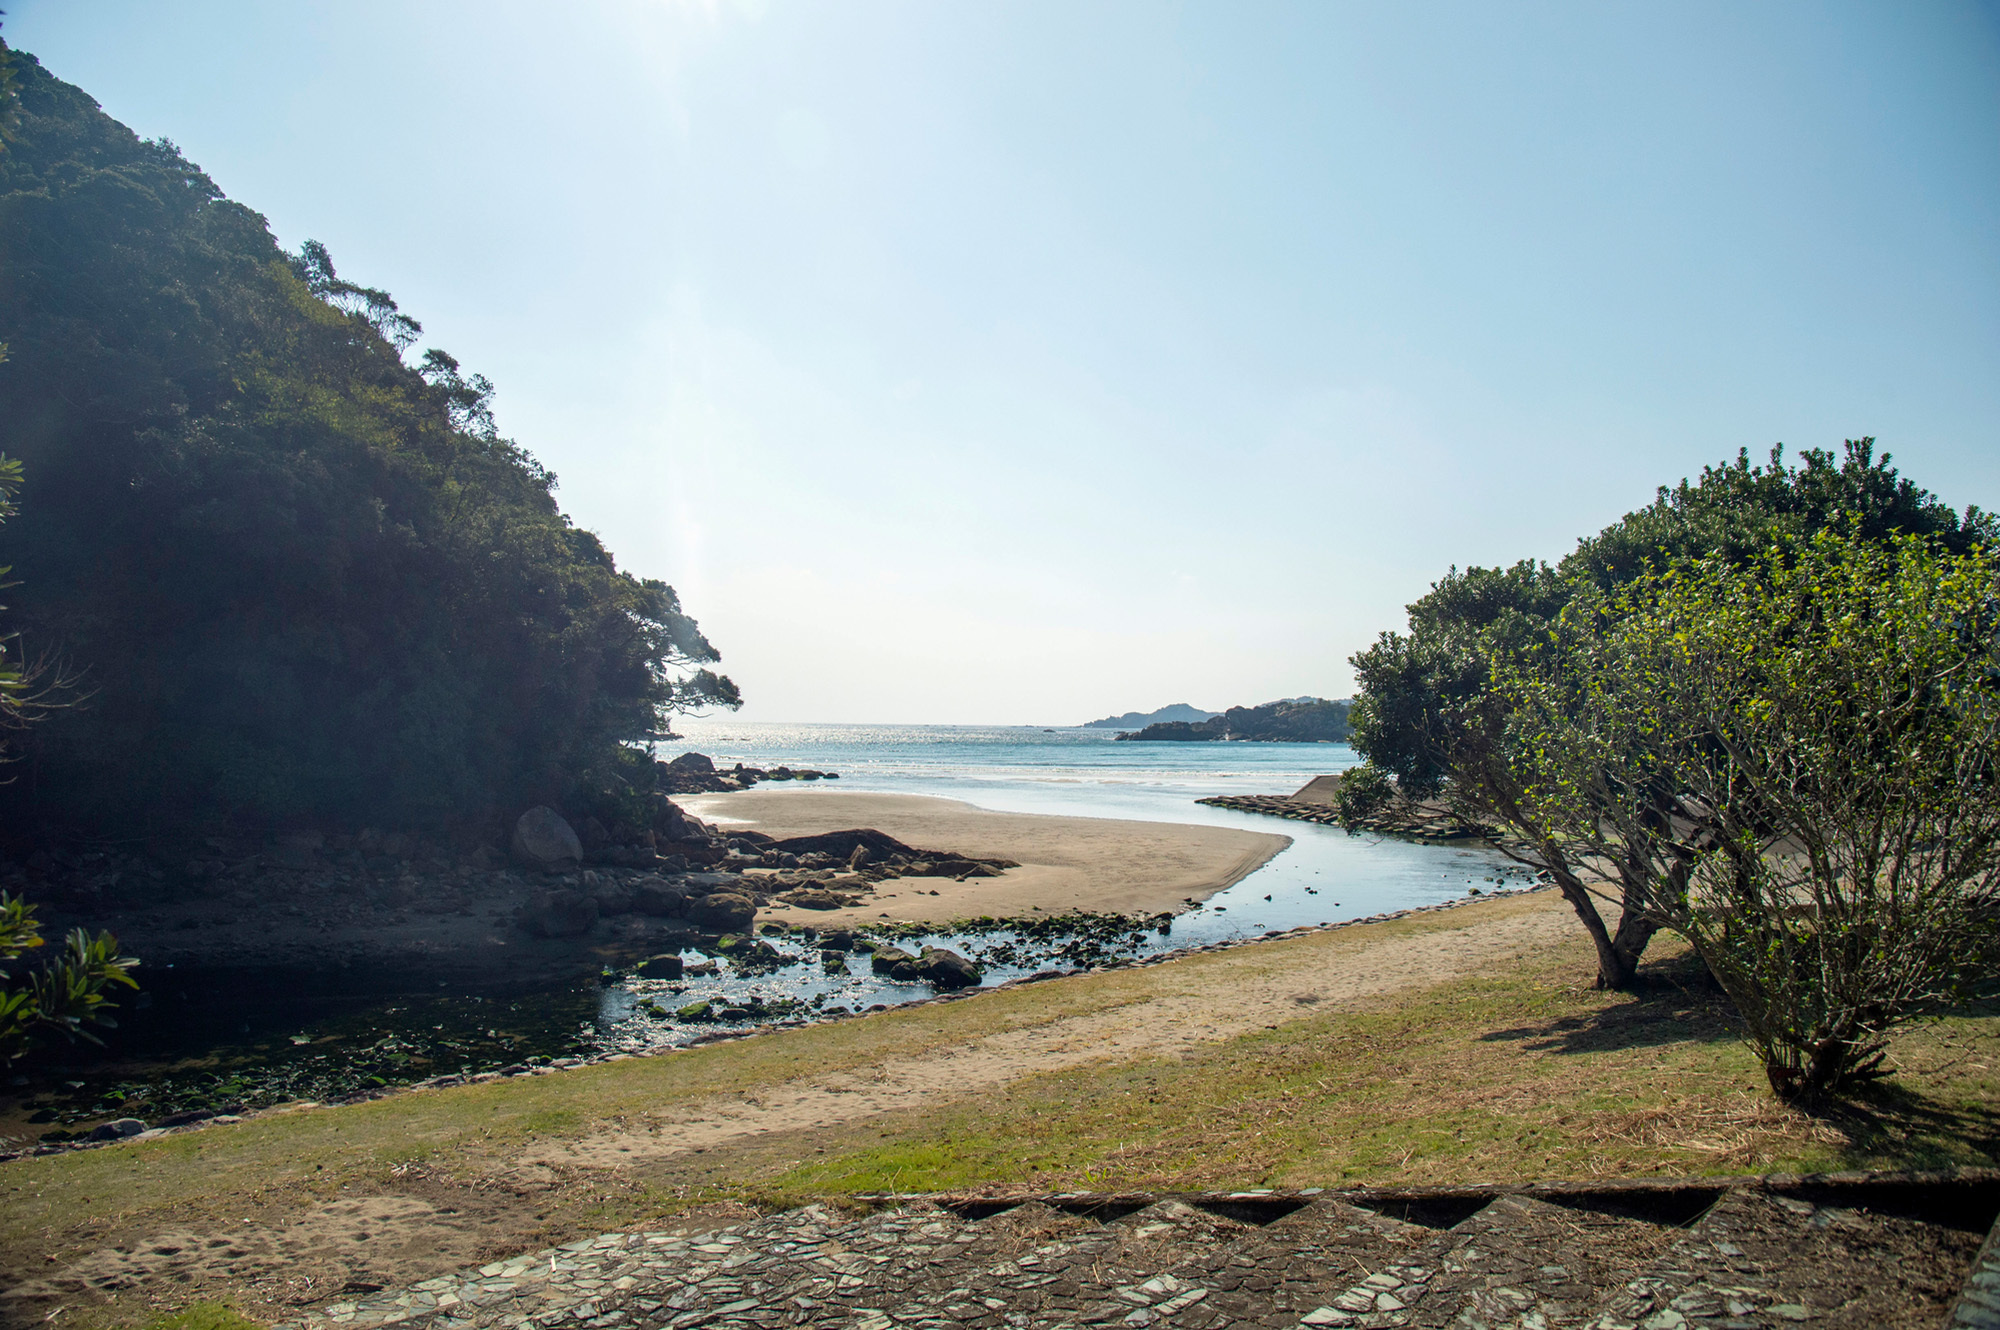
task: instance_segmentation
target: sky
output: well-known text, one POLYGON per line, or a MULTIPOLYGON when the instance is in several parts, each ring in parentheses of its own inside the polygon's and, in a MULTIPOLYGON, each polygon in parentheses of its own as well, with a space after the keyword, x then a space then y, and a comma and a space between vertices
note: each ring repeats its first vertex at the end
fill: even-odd
POLYGON ((1905 474, 1957 506, 2000 507, 2000 11, 1994 4, 1410 3, 572 0, 560 6, 475 0, 11 0, 3 34, 145 137, 168 137, 291 247, 322 240, 345 278, 389 289, 438 345, 498 384, 497 422, 559 476, 562 505, 636 573, 672 582, 760 720, 1057 725, 1184 700, 1206 708, 1352 691, 1348 662, 1449 567, 1554 557, 1704 464, 1874 435, 1905 474))

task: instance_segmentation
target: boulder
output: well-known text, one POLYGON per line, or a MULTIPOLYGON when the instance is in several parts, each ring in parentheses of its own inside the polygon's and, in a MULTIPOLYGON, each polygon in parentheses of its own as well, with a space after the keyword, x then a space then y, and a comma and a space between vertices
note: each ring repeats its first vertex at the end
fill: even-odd
POLYGON ((520 926, 532 935, 548 938, 575 937, 587 932, 597 921, 599 915, 597 901, 593 896, 571 891, 556 891, 544 894, 530 903, 523 912, 520 926))
POLYGON ((890 944, 877 944, 871 959, 871 969, 876 973, 893 975, 897 966, 902 965, 907 966, 916 960, 915 956, 890 944))
POLYGON ((798 958, 777 948, 767 941, 757 940, 737 952, 732 959, 740 970, 748 971, 777 969, 790 964, 798 958))
POLYGON ((773 848, 799 855, 816 852, 829 854, 842 861, 850 860, 857 848, 867 848, 872 859, 911 855, 915 852, 909 846, 878 830, 861 828, 788 838, 775 842, 773 848))
POLYGON ((635 910, 635 893, 628 887, 618 882, 606 880, 597 885, 590 891, 597 903, 600 915, 606 916, 630 913, 635 910))
POLYGON ((640 879, 630 887, 630 908, 640 914, 656 917, 679 917, 685 912, 686 893, 679 887, 658 878, 640 879))
POLYGON ((204 1109, 193 1109, 169 1114, 159 1119, 156 1125, 162 1129, 189 1125, 218 1117, 216 1110, 204 1109))
POLYGON ((684 963, 682 957, 677 954, 665 954, 649 958, 638 965, 633 972, 636 977, 650 979, 681 979, 684 973, 684 963))
POLYGON ((690 901, 687 915, 697 925, 717 931, 735 931, 748 928, 755 916, 756 905, 749 897, 733 892, 715 892, 690 901))
POLYGON ((846 898, 830 890, 809 887, 792 891, 779 898, 785 903, 800 908, 815 910, 832 910, 842 908, 849 903, 846 898))
POLYGON ((683 754, 667 763, 669 768, 676 771, 700 774, 713 774, 716 769, 712 759, 702 754, 690 751, 683 754))
POLYGON ((653 813, 653 829, 657 839, 662 838, 672 843, 689 842, 706 842, 711 832, 706 825, 687 813, 665 795, 657 795, 653 813))
POLYGON ((1001 871, 982 862, 956 858, 941 858, 929 860, 921 860, 905 865, 899 870, 902 877, 947 877, 956 878, 1001 876, 1001 871))
POLYGON ((514 857, 525 865, 545 871, 563 871, 580 864, 583 854, 582 844, 574 829, 554 809, 539 805, 525 811, 517 821, 510 844, 514 857))
POLYGON ((95 1141, 112 1140, 137 1135, 147 1130, 146 1124, 137 1118, 122 1118, 101 1124, 90 1132, 87 1139, 95 1141))
POLYGON ((923 979, 940 989, 955 989, 977 986, 983 981, 983 970, 971 961, 949 950, 926 946, 914 963, 915 968, 923 979))

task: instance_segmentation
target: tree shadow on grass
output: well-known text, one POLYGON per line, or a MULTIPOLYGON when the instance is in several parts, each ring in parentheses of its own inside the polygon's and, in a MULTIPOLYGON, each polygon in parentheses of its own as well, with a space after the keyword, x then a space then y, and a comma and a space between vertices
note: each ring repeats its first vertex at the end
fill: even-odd
POLYGON ((1982 1103, 1948 1102, 1898 1081, 1887 1080, 1869 1085, 1850 1098, 1815 1109, 1812 1114, 1847 1137, 1849 1153, 1863 1166, 1889 1165, 1918 1171, 2000 1164, 2000 1106, 1982 1103))
MULTIPOLYGON (((1982 1070, 1992 1056, 1984 1036, 1967 1031, 1923 1052, 1902 1049, 1903 1057, 1932 1065, 1899 1065, 1893 1075, 1860 1086, 1846 1096, 1811 1111, 1815 1117, 1846 1135, 1852 1153, 1865 1162, 1872 1157, 1889 1160, 1896 1166, 1918 1170, 2000 1165, 2000 1103, 1986 1101, 1977 1083, 1960 1082, 1964 1091, 1956 1100, 1943 1097, 1935 1091, 1955 1084, 1954 1072, 1967 1066, 1982 1070), (1920 1087, 1914 1080, 1929 1081, 1929 1088, 1920 1087)), ((2000 1019, 2000 995, 1988 994, 1938 1013, 1984 1020, 2000 1019)))
POLYGON ((1478 1037, 1481 1042, 1518 1044, 1523 1050, 1567 1054, 1596 1053, 1683 1043, 1716 1043, 1737 1040, 1741 1033, 1729 1001, 1714 984, 1700 958, 1687 953, 1648 964, 1640 971, 1633 989, 1596 1011, 1539 1024, 1492 1031, 1478 1037))

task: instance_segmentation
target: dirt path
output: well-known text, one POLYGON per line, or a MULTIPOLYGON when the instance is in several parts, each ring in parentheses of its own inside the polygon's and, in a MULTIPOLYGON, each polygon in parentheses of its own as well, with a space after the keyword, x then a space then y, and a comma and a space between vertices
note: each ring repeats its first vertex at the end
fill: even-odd
MULTIPOLYGON (((117 1316, 201 1297, 225 1297, 253 1316, 282 1320, 353 1285, 405 1285, 469 1265, 658 1217, 664 1200, 689 1188, 747 1182, 876 1116, 976 1097, 1017 1079, 1080 1065, 1173 1056, 1288 1020, 1497 968, 1569 941, 1576 925, 1559 898, 1543 892, 1468 906, 1383 927, 1354 927, 1205 954, 1165 964, 1033 985, 1031 1004, 1002 993, 928 1010, 968 1033, 941 1040, 902 1024, 863 1069, 770 1076, 742 1091, 675 1100, 632 1093, 639 1076, 698 1075, 707 1051, 536 1078, 518 1088, 538 1102, 571 1102, 574 1124, 498 1150, 454 1113, 452 1096, 515 1095, 507 1083, 302 1113, 288 1138, 276 1124, 254 1122, 68 1156, 17 1161, 0 1174, 0 1196, 16 1209, 0 1264, 0 1322, 39 1323, 52 1309, 113 1299, 117 1316), (122 1210, 32 1207, 45 1190, 110 1188, 158 1167, 163 1183, 122 1210), (392 1138, 437 1143, 419 1164, 384 1166, 382 1108, 402 1113, 392 1138), (608 1110, 590 1078, 619 1083, 626 1097, 608 1110), (982 1019, 982 1005, 1018 1005, 1012 1025, 982 1019), (28 1231, 23 1216, 44 1214, 50 1222, 28 1231)), ((816 1066, 810 1029, 773 1038, 800 1040, 798 1065, 816 1066)))

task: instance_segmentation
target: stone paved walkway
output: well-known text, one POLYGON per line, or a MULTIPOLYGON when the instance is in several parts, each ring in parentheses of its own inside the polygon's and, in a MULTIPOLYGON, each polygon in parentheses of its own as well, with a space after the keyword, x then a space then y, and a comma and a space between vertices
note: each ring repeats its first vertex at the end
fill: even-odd
POLYGON ((1204 1194, 1166 1197, 880 1198, 881 1210, 853 1215, 819 1204, 704 1234, 616 1233, 325 1306, 280 1330, 366 1330, 396 1324, 433 1330, 834 1326, 865 1330, 911 1327, 1393 1327, 1592 1327, 1596 1330, 1938 1326, 1955 1300, 2000 1200, 2000 1177, 1969 1175, 1947 1181, 1860 1177, 1472 1190, 1204 1194))

